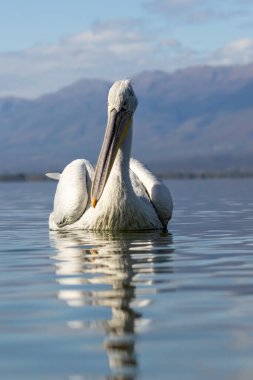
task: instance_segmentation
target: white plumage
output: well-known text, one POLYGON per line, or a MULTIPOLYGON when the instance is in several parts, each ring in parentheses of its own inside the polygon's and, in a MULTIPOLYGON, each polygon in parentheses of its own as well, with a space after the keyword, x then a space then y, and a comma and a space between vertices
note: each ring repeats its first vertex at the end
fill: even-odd
POLYGON ((139 161, 130 158, 132 141, 132 116, 137 106, 137 100, 129 80, 116 81, 109 91, 108 102, 108 123, 103 144, 95 172, 93 166, 86 160, 81 159, 71 162, 59 176, 55 172, 47 175, 52 178, 59 179, 54 201, 54 208, 49 219, 50 230, 150 230, 167 228, 167 224, 171 217, 173 207, 171 195, 167 187, 143 165, 139 161))

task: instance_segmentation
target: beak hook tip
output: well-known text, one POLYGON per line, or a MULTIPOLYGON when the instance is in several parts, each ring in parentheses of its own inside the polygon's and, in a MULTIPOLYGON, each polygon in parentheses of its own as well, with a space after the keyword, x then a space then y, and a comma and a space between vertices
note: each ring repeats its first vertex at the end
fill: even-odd
POLYGON ((92 207, 95 208, 97 203, 97 199, 96 198, 92 198, 91 204, 92 202, 92 207))

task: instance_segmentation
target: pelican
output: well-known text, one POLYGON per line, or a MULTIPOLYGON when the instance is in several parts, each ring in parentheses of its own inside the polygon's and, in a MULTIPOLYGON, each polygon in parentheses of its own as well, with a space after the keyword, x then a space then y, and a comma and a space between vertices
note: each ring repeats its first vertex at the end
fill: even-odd
POLYGON ((137 107, 137 99, 133 90, 130 80, 121 80, 115 82, 109 90, 108 99, 108 119, 104 139, 95 170, 89 161, 82 159, 75 160, 65 167, 62 173, 47 173, 47 176, 59 180, 54 200, 54 207, 49 219, 49 230, 88 230, 100 231, 104 230, 119 231, 154 230, 167 229, 167 225, 172 215, 173 205, 170 193, 166 186, 140 162, 130 157, 131 153, 133 122, 133 115, 137 107))

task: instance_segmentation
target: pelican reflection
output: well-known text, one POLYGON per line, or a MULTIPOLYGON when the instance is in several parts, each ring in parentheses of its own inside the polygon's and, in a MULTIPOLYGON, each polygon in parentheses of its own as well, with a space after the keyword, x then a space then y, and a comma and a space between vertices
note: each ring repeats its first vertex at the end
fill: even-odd
POLYGON ((90 232, 85 234, 76 232, 60 232, 54 231, 49 234, 53 245, 56 249, 56 254, 53 258, 56 270, 56 279, 61 286, 57 297, 65 302, 70 307, 83 307, 85 316, 85 308, 96 306, 110 308, 111 318, 106 319, 80 320, 80 319, 68 321, 68 326, 73 329, 99 329, 105 333, 104 347, 107 353, 110 367, 113 371, 128 372, 128 377, 137 367, 137 359, 135 350, 136 330, 143 328, 150 322, 143 317, 143 308, 151 302, 149 297, 150 293, 156 293, 156 288, 152 284, 152 278, 157 269, 156 264, 168 262, 168 271, 171 271, 169 263, 171 259, 172 248, 170 247, 171 237, 168 233, 155 232, 149 233, 121 233, 115 234, 102 232, 98 233, 90 232), (148 292, 138 292, 141 288, 149 286, 148 292))

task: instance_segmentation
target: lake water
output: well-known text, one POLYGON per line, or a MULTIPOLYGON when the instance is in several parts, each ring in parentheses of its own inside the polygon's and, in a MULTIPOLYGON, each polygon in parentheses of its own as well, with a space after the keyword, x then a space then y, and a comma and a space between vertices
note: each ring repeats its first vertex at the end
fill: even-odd
POLYGON ((31 183, 0 183, 1 216, 0 221, 0 332, 0 379, 68 379, 72 380, 93 379, 188 379, 252 379, 253 375, 253 179, 227 180, 189 180, 169 181, 175 208, 173 219, 169 226, 169 233, 134 233, 130 234, 90 233, 49 233, 47 225, 48 215, 51 211, 56 182, 31 183))

